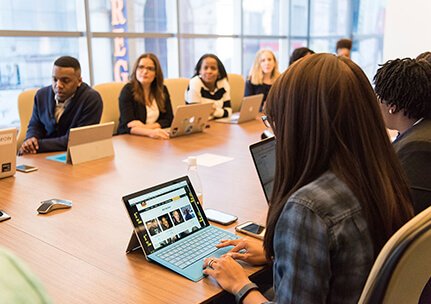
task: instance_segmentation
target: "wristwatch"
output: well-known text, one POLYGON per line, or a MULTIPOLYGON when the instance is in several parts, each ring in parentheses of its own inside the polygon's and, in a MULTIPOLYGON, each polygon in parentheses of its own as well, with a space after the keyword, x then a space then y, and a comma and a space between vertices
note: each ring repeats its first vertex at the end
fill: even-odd
POLYGON ((235 297, 236 303, 241 304, 243 300, 247 295, 247 294, 253 290, 257 290, 258 288, 258 286, 254 283, 249 283, 245 285, 235 294, 235 297))

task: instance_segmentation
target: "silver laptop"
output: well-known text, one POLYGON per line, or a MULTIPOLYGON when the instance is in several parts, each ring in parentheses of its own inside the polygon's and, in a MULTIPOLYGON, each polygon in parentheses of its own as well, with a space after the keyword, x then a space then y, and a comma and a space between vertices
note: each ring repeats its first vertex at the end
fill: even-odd
POLYGON ((193 134, 193 133, 202 132, 206 127, 209 118, 213 110, 212 103, 205 103, 201 104, 182 105, 177 107, 175 115, 170 128, 165 129, 169 134, 171 138, 179 136, 193 134))
POLYGON ((272 194, 274 182, 275 169, 276 147, 276 142, 275 137, 270 137, 266 139, 251 145, 249 147, 258 176, 264 192, 267 202, 269 202, 272 194))
POLYGON ((234 234, 210 225, 188 177, 185 176, 126 196, 122 198, 135 229, 126 252, 141 248, 147 259, 158 263, 193 281, 197 281, 203 278, 203 259, 210 256, 218 257, 229 251, 232 247, 219 249, 214 246, 219 243, 221 239, 234 239, 239 238, 234 234))
POLYGON ((16 171, 16 162, 17 144, 16 140, 17 134, 17 128, 9 128, 7 129, 0 129, 0 163, 1 167, 0 172, 0 178, 10 177, 14 175, 16 171))
POLYGON ((243 98, 241 105, 240 111, 232 114, 230 117, 218 119, 214 120, 217 122, 226 123, 238 124, 252 120, 254 120, 258 114, 263 98, 264 94, 258 94, 256 95, 248 96, 243 98))

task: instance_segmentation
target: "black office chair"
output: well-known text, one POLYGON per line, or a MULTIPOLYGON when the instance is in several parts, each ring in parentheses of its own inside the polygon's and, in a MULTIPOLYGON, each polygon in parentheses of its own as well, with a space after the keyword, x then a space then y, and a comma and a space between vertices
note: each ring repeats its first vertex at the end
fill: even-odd
POLYGON ((424 292, 425 285, 429 289, 431 284, 427 284, 431 277, 431 207, 429 207, 408 222, 390 238, 379 254, 372 268, 360 298, 359 303, 364 304, 373 303, 400 303, 407 304, 411 303, 418 304, 422 295, 421 303, 424 303, 424 294, 429 292, 428 289, 424 292))

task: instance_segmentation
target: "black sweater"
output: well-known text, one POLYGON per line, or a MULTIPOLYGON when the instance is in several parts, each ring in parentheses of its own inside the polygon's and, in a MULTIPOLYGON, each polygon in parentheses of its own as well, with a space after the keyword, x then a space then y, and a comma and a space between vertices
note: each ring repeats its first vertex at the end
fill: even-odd
MULTIPOLYGON (((127 124, 131 121, 135 120, 139 120, 145 124, 147 117, 147 113, 146 106, 139 102, 134 99, 133 94, 133 87, 131 83, 127 83, 123 88, 121 92, 119 97, 120 119, 118 129, 118 134, 123 134, 130 133, 130 128, 127 127, 127 124)), ((173 119, 173 113, 169 93, 165 85, 164 87, 165 103, 165 112, 160 112, 159 118, 156 122, 160 124, 162 128, 170 127, 173 119)))

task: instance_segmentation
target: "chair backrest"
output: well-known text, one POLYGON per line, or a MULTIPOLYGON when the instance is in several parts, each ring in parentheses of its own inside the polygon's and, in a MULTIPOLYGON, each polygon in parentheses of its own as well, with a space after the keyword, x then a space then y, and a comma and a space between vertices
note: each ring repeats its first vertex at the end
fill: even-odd
POLYGON ((103 110, 101 119, 100 123, 104 123, 112 121, 114 122, 114 129, 113 134, 116 134, 119 122, 120 113, 119 108, 119 96, 121 91, 125 84, 124 82, 110 82, 104 83, 94 85, 93 89, 100 93, 103 103, 103 110))
POLYGON ((233 113, 234 112, 238 112, 240 109, 242 101, 244 96, 245 86, 245 81, 242 75, 238 74, 228 73, 228 81, 230 86, 231 104, 233 113))
POLYGON ((185 92, 188 86, 189 82, 190 79, 186 78, 173 78, 169 79, 164 79, 164 83, 166 86, 169 92, 173 112, 175 115, 176 109, 177 107, 181 105, 185 105, 185 92))
POLYGON ((32 115, 34 100, 35 95, 39 88, 34 88, 30 89, 24 91, 19 94, 17 102, 18 110, 20 121, 20 126, 18 135, 17 140, 17 149, 20 148, 26 136, 28 125, 32 115))
POLYGON ((417 304, 424 288, 431 276, 431 206, 409 221, 393 235, 382 249, 377 258, 372 268, 360 298, 359 303, 363 304, 374 303, 413 303, 417 304))

